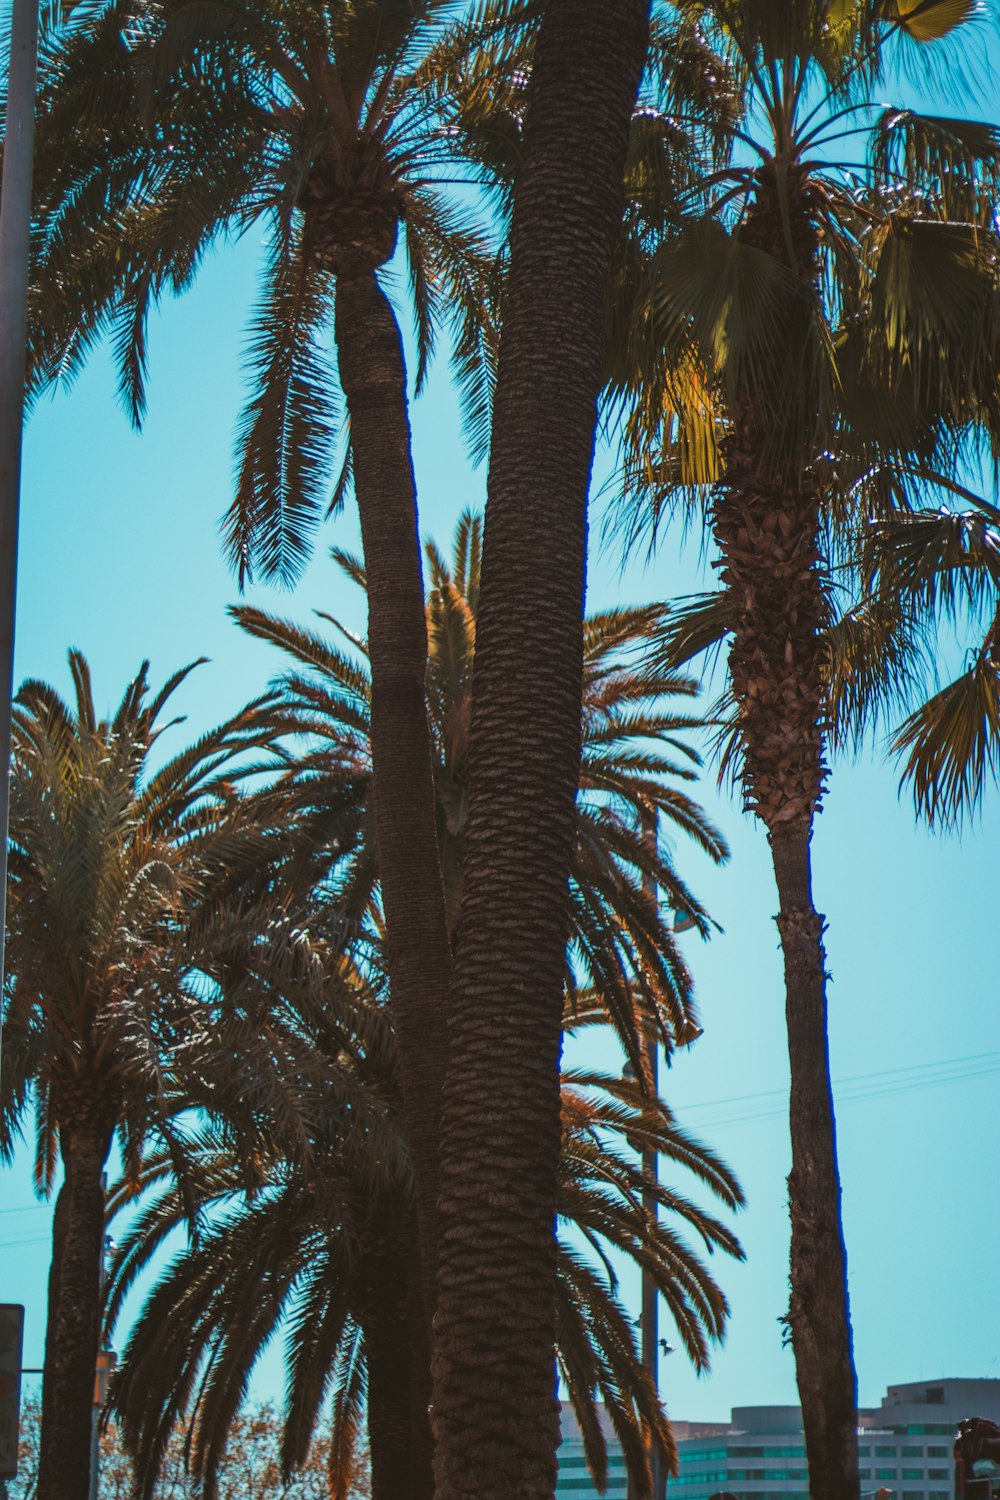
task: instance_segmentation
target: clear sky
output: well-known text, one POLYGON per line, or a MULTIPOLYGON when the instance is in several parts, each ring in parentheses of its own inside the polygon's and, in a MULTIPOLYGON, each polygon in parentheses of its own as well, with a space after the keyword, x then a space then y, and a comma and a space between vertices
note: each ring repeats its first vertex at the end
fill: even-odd
MULTIPOLYGON (((889 768, 874 754, 834 772, 815 840, 816 902, 829 919, 830 1021, 860 1398, 874 1405, 888 1383, 942 1376, 1000 1376, 997 1253, 1000 1231, 995 1144, 1000 1117, 1000 1038, 995 953, 1000 798, 989 793, 981 822, 961 840, 934 838, 918 828, 889 768)), ((109 360, 98 356, 72 390, 41 402, 29 421, 26 440, 16 675, 45 677, 67 691, 66 650, 78 645, 91 660, 99 703, 110 708, 143 658, 151 658, 154 681, 199 655, 210 657, 177 698, 190 717, 173 742, 233 710, 260 690, 278 663, 266 647, 241 636, 224 615, 238 591, 220 556, 218 521, 229 499, 234 418, 239 405, 243 321, 253 293, 257 246, 248 240, 211 258, 192 294, 167 306, 153 327, 150 412, 142 437, 134 435, 117 406, 109 360)), ((710 1376, 697 1380, 678 1352, 663 1361, 662 1384, 675 1417, 718 1418, 734 1404, 794 1402, 794 1370, 777 1321, 787 1305, 787 1071, 775 894, 764 837, 708 773, 701 791, 733 846, 732 864, 715 872, 692 851, 677 850, 684 872, 725 930, 708 945, 688 935, 706 1033, 665 1078, 664 1092, 684 1124, 700 1131, 739 1171, 750 1203, 739 1224, 748 1257, 745 1266, 716 1263, 733 1309, 730 1333, 710 1376)), ((466 462, 444 367, 412 412, 423 530, 446 543, 459 510, 483 498, 483 476, 466 462)), ((35 1206, 24 1162, 0 1179, 0 1299, 28 1304, 26 1365, 41 1364, 49 1210, 35 1206)), ((682 557, 669 533, 652 563, 621 570, 617 553, 600 547, 600 511, 595 509, 590 606, 684 594, 699 586, 697 548, 682 557)), ((302 620, 319 607, 359 623, 356 598, 325 555, 329 544, 357 541, 350 514, 321 531, 313 564, 293 595, 256 590, 252 597, 302 620)), ((281 1365, 276 1353, 265 1361, 257 1389, 277 1394, 281 1365)))

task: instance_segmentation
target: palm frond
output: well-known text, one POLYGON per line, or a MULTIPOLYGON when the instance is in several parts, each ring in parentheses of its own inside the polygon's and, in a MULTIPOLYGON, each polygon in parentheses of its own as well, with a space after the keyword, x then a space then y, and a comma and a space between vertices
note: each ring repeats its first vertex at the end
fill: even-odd
POLYGON ((892 749, 902 761, 901 782, 911 788, 917 813, 933 827, 955 828, 978 811, 988 780, 996 779, 1000 765, 1000 675, 990 647, 979 653, 964 673, 930 698, 905 721, 892 740, 892 749))
POLYGON ((322 275, 309 266, 302 253, 299 233, 291 229, 275 236, 261 304, 246 363, 257 386, 240 420, 237 439, 239 466, 236 494, 225 521, 226 549, 242 583, 257 570, 266 578, 290 584, 305 565, 315 529, 324 513, 333 450, 338 428, 331 363, 323 344, 333 321, 331 291, 322 275))

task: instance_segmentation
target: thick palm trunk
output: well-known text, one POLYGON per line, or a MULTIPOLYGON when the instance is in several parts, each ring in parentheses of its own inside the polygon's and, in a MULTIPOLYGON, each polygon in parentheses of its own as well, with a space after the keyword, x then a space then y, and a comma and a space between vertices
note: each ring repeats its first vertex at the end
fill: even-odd
POLYGON ((53 1253, 49 1279, 37 1500, 88 1500, 92 1411, 96 1363, 100 1340, 100 1281, 105 1227, 103 1173, 109 1142, 108 1132, 94 1129, 63 1130, 61 1140, 65 1177, 57 1201, 53 1230, 53 1253))
POLYGON ((341 271, 336 287, 336 336, 340 374, 350 417, 352 454, 367 576, 372 693, 371 720, 375 820, 392 1004, 400 1062, 404 1117, 415 1170, 423 1285, 431 1308, 438 1176, 438 1126, 447 1041, 445 1009, 450 968, 450 949, 437 847, 435 797, 425 693, 427 638, 415 485, 411 458, 404 358, 397 322, 372 268, 341 271))
POLYGON ((792 1158, 789 1191, 792 1234, 789 1319, 803 1418, 812 1500, 858 1500, 856 1393, 827 1040, 826 975, 822 919, 813 906, 809 854, 814 816, 823 791, 825 698, 819 542, 819 499, 792 463, 782 475, 765 458, 774 433, 751 405, 735 419, 723 489, 713 519, 734 614, 730 669, 736 703, 740 704, 745 803, 767 827, 779 896, 779 928, 785 964, 787 1030, 791 1079, 790 1117, 792 1158))
POLYGON ((646 44, 649 0, 549 0, 542 15, 526 122, 523 168, 515 195, 510 270, 493 430, 474 682, 464 891, 449 1016, 449 1065, 443 1114, 438 1297, 433 1351, 437 1500, 545 1500, 553 1494, 556 1466, 554 1205, 560 1144, 559 1065, 573 807, 579 772, 586 517, 599 384, 601 310, 611 246, 620 218, 625 147, 646 44))

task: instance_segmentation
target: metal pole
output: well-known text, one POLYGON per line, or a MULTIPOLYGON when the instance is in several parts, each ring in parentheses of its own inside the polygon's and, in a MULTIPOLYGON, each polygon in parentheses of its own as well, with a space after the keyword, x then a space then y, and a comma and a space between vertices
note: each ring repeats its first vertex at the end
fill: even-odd
MULTIPOLYGON (((641 1279, 640 1349, 642 1363, 657 1391, 659 1367, 658 1296, 654 1281, 648 1270, 643 1269, 641 1279)), ((658 1217, 656 1186, 658 1182, 658 1152, 652 1148, 642 1151, 643 1201, 644 1210, 654 1219, 658 1217)), ((652 1500, 663 1500, 666 1477, 658 1448, 652 1443, 649 1454, 652 1477, 652 1500)), ((647 1033, 647 1061, 654 1098, 658 1096, 659 1050, 654 1035, 647 1033)), ((651 808, 643 811, 643 840, 655 851, 657 842, 657 809, 651 808)), ((644 882, 645 893, 654 901, 658 899, 658 889, 654 880, 648 876, 644 882)), ((635 1487, 630 1476, 628 1486, 629 1500, 636 1500, 635 1487)))
POLYGON ((12 0, 6 127, 0 197, 0 980, 2 984, 5 925, 13 667, 20 481, 26 350, 28 268, 39 9, 39 0, 12 0))
MULTIPOLYGON (((642 1273, 641 1342, 642 1362, 658 1392, 659 1386, 658 1374, 659 1366, 658 1295, 654 1281, 647 1269, 642 1273)), ((643 1193, 644 1209, 655 1218, 658 1216, 658 1203, 655 1190, 658 1179, 658 1153, 654 1149, 644 1150, 642 1160, 644 1184, 643 1193)), ((652 1500, 662 1500, 666 1482, 659 1450, 655 1443, 651 1447, 650 1458, 653 1481, 652 1500)), ((654 1096, 658 1096, 659 1050, 655 1039, 651 1039, 648 1051, 648 1062, 654 1096)))

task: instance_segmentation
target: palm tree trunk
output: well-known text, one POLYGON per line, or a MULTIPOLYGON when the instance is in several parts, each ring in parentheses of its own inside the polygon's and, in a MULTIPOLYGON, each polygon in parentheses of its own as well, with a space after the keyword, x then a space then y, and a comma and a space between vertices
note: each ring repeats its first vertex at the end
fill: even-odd
POLYGON ((824 921, 813 904, 810 861, 811 827, 806 819, 774 828, 770 839, 780 907, 778 922, 785 966, 787 1031, 791 1078, 790 1121, 793 1166, 788 1181, 791 1224, 791 1290, 789 1318, 804 1425, 812 1500, 856 1500, 858 1493, 856 1386, 853 1364, 835 1124, 828 1055, 824 921))
POLYGON ((412 1215, 405 1205, 385 1205, 376 1215, 367 1255, 359 1276, 359 1311, 364 1332, 368 1381, 368 1428, 371 1460, 372 1500, 433 1500, 432 1453, 429 1414, 429 1348, 420 1287, 413 1296, 409 1247, 413 1226, 412 1215))
POLYGON ((415 485, 411 456, 404 357, 396 319, 372 268, 339 275, 336 296, 336 336, 340 375, 350 418, 352 454, 367 576, 372 693, 371 724, 376 839, 387 934, 387 966, 400 1065, 404 1118, 415 1172, 423 1281, 429 1318, 433 1302, 440 1102, 446 1058, 446 1002, 451 960, 443 888, 437 848, 435 791, 425 693, 427 638, 415 485))
POLYGON ((6 924, 3 919, 7 885, 7 834, 9 818, 12 703, 18 544, 27 324, 27 296, 39 10, 37 0, 15 0, 11 13, 5 136, 0 199, 0 978, 2 982, 6 924))
POLYGON ((100 1281, 105 1228, 103 1173, 110 1141, 108 1132, 98 1129, 62 1130, 61 1147, 65 1177, 57 1199, 53 1230, 53 1253, 49 1279, 37 1500, 87 1500, 91 1457, 91 1423, 96 1363, 100 1340, 100 1281))
POLYGON ((570 862, 580 751, 586 516, 600 380, 602 302, 612 244, 621 217, 623 168, 629 125, 647 42, 649 0, 549 0, 543 11, 527 110, 522 172, 515 192, 510 269, 493 428, 473 696, 464 888, 449 1018, 449 1064, 443 1111, 438 1296, 433 1347, 437 1500, 545 1500, 553 1495, 559 1430, 556 1398, 554 1209, 560 1142, 559 1068, 570 862))
POLYGON ((779 896, 779 927, 785 967, 787 1032, 791 1081, 790 1118, 792 1169, 789 1179, 791 1254, 789 1319, 803 1419, 812 1500, 858 1500, 856 1395, 827 1036, 826 975, 822 919, 813 906, 810 865, 811 831, 824 784, 824 689, 818 498, 787 475, 784 483, 768 472, 760 457, 766 438, 750 412, 734 423, 723 492, 715 508, 714 526, 723 562, 722 578, 732 600, 734 637, 728 660, 735 699, 741 708, 744 802, 767 827, 779 896))
POLYGON ((714 525, 733 611, 730 676, 741 715, 744 800, 768 830, 779 898, 778 922, 785 972, 792 1162, 789 1184, 791 1238, 789 1323, 801 1403, 812 1500, 858 1500, 856 1392, 827 1033, 826 970, 822 918, 813 906, 810 863, 811 834, 825 783, 826 665, 822 633, 825 619, 820 542, 820 497, 810 479, 816 402, 805 384, 776 405, 772 393, 785 391, 819 273, 816 215, 802 173, 788 174, 782 199, 773 165, 759 171, 756 196, 740 230, 740 238, 787 265, 790 256, 807 295, 786 313, 787 325, 775 327, 775 357, 770 377, 736 405, 714 525))

